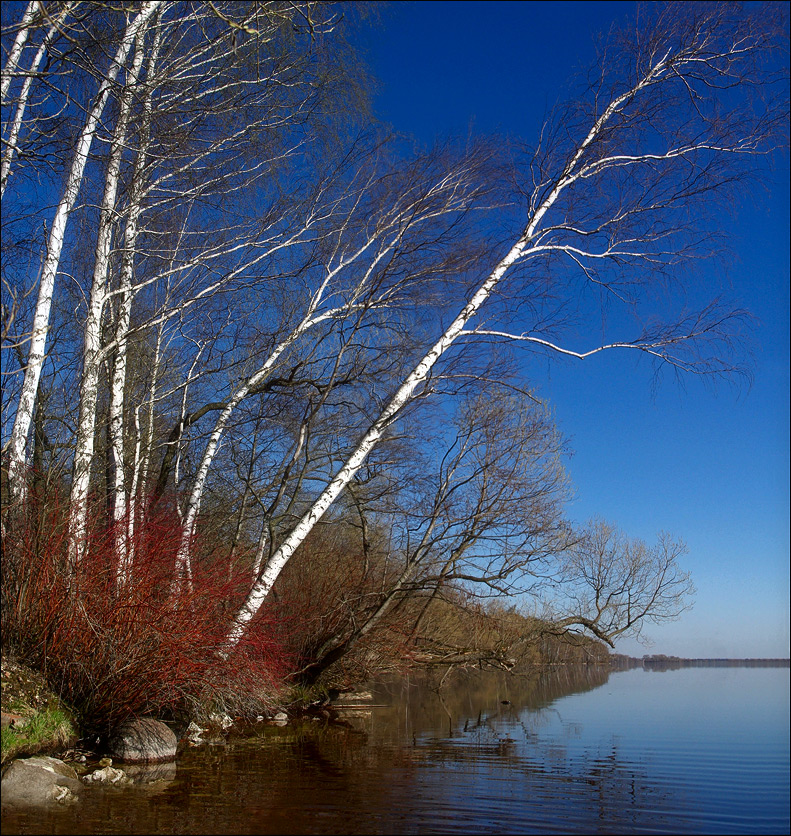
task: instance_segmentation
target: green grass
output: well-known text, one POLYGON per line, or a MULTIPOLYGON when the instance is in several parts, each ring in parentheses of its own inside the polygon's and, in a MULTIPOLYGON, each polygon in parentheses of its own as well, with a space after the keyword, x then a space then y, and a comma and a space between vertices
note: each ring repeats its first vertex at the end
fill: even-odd
POLYGON ((50 708, 32 715, 21 729, 3 728, 0 737, 1 762, 4 763, 14 757, 45 751, 50 752, 65 748, 72 745, 77 736, 75 728, 69 715, 62 708, 50 708))

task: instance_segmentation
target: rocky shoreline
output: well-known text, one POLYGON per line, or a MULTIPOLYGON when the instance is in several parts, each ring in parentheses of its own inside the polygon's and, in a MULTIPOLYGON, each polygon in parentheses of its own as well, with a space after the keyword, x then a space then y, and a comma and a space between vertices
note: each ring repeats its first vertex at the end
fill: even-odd
POLYGON ((178 757, 187 748, 221 742, 232 735, 249 736, 262 724, 284 726, 297 717, 309 716, 327 721, 340 721, 342 711, 368 707, 373 696, 367 692, 334 692, 322 699, 266 711, 251 720, 234 719, 226 714, 211 714, 201 724, 193 720, 184 728, 176 728, 152 717, 135 718, 125 722, 105 741, 79 739, 79 733, 67 709, 55 694, 50 693, 43 677, 20 663, 2 656, 2 731, 3 735, 2 807, 33 807, 45 805, 68 805, 79 803, 85 789, 93 786, 166 785, 175 780, 178 757), (68 721, 58 721, 63 715, 68 721))

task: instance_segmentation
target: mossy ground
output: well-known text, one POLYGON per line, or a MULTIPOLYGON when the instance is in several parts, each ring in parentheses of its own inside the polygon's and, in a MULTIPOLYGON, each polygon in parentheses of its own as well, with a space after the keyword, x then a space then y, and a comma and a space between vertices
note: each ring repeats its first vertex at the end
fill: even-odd
POLYGON ((24 718, 10 726, 4 726, 0 734, 0 748, 2 765, 18 756, 39 753, 54 753, 64 750, 76 742, 78 735, 70 712, 48 688, 44 677, 3 654, 2 661, 0 699, 0 708, 3 714, 24 718))

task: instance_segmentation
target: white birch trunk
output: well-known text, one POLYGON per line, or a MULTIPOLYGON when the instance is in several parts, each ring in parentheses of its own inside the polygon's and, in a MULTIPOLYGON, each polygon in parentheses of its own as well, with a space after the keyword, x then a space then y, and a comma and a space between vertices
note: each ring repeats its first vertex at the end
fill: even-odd
MULTIPOLYGON (((130 552, 134 529, 133 520, 126 517, 134 515, 134 509, 130 510, 127 498, 124 459, 124 415, 127 362, 127 342, 133 297, 132 282, 143 191, 142 177, 147 158, 151 112, 151 84, 160 48, 161 30, 157 30, 146 70, 146 77, 149 81, 143 103, 141 138, 133 172, 132 189, 124 233, 124 248, 119 281, 120 300, 115 335, 115 350, 110 391, 109 420, 109 433, 114 465, 113 510, 117 566, 116 581, 119 587, 129 580, 133 556, 130 552)), ((138 34, 135 74, 143 62, 143 35, 138 34)), ((135 446, 139 452, 139 434, 135 446)))
POLYGON ((46 259, 43 266, 31 332, 30 344, 25 374, 9 445, 8 474, 11 499, 14 504, 21 504, 26 492, 26 449, 36 395, 45 357, 45 347, 49 329, 49 321, 56 275, 58 270, 67 222, 77 197, 94 136, 115 79, 131 47, 137 32, 161 4, 163 0, 150 0, 143 7, 139 15, 127 29, 123 40, 98 92, 96 101, 89 114, 77 144, 70 172, 50 230, 46 259))
POLYGON ((134 252, 137 219, 139 215, 139 202, 130 206, 125 233, 125 251, 121 274, 119 307, 115 333, 116 344, 110 389, 109 420, 109 432, 113 463, 113 519, 116 545, 117 581, 120 585, 126 580, 128 573, 128 524, 125 528, 123 524, 128 512, 124 458, 124 422, 125 388, 127 364, 127 343, 132 301, 131 275, 133 270, 134 252))
POLYGON ((7 61, 2 73, 2 79, 0 83, 0 103, 5 104, 12 79, 17 69, 22 51, 29 35, 31 22, 37 11, 39 6, 38 0, 30 0, 22 19, 19 30, 9 53, 7 61))
POLYGON ((177 555, 173 591, 177 594, 181 578, 191 578, 190 548, 206 482, 211 465, 218 449, 221 437, 232 412, 254 387, 260 383, 271 373, 280 357, 313 323, 310 312, 287 339, 278 345, 261 368, 244 383, 234 394, 218 418, 203 455, 183 517, 183 534, 177 555))
POLYGON ((73 2, 66 4, 57 20, 48 30, 32 61, 20 93, 13 121, 6 138, 0 169, 0 198, 4 194, 5 188, 10 175, 12 161, 15 154, 24 117, 34 77, 54 35, 58 32, 60 25, 74 6, 73 2))
MULTIPOLYGON (((94 455, 96 412, 100 368, 104 353, 101 344, 102 317, 108 296, 108 280, 111 244, 116 215, 116 201, 121 163, 126 144, 126 138, 132 102, 143 59, 142 39, 143 31, 138 27, 136 54, 123 91, 105 179, 105 187, 100 214, 91 294, 84 331, 83 369, 80 390, 79 413, 73 475, 70 498, 69 553, 72 566, 78 563, 83 553, 87 515, 87 504, 91 467, 94 455)), ((126 321, 128 327, 128 311, 126 321)))
POLYGON ((305 538, 361 467, 369 453, 381 439, 387 427, 410 401, 417 387, 425 381, 434 365, 462 333, 467 323, 473 318, 514 263, 528 254, 530 244, 544 217, 563 191, 580 177, 579 164, 587 147, 593 142, 604 126, 622 106, 666 69, 666 55, 650 71, 634 88, 613 100, 596 121, 548 195, 535 211, 521 237, 485 280, 442 336, 431 348, 403 383, 387 406, 365 434, 357 447, 337 474, 269 560, 258 582, 254 584, 243 605, 237 614, 226 638, 223 653, 229 654, 244 635, 248 625, 260 608, 273 586, 278 576, 305 538))

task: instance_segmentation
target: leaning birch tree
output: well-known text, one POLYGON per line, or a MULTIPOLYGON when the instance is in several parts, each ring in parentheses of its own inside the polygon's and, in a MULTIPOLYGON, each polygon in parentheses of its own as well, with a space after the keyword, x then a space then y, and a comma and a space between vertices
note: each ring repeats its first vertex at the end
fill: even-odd
POLYGON ((522 231, 470 294, 464 306, 408 374, 323 491, 273 553, 236 616, 227 637, 225 652, 233 650, 267 597, 281 571, 316 524, 342 492, 403 410, 422 390, 437 364, 459 343, 475 339, 501 339, 581 358, 606 350, 631 349, 677 369, 704 374, 724 374, 733 369, 728 357, 722 355, 733 335, 736 316, 713 305, 696 314, 642 330, 638 335, 578 349, 536 334, 528 321, 520 331, 499 328, 480 320, 495 292, 529 292, 530 278, 554 256, 576 268, 575 280, 603 287, 611 299, 637 303, 658 275, 665 276, 702 251, 709 229, 690 220, 694 211, 704 221, 707 207, 731 191, 755 156, 773 148, 788 111, 762 70, 767 52, 777 45, 778 27, 771 8, 750 13, 727 4, 650 6, 630 36, 624 35, 604 54, 596 81, 580 100, 571 104, 547 126, 522 182, 529 184, 522 231), (757 87, 769 93, 765 101, 748 95, 757 87))

